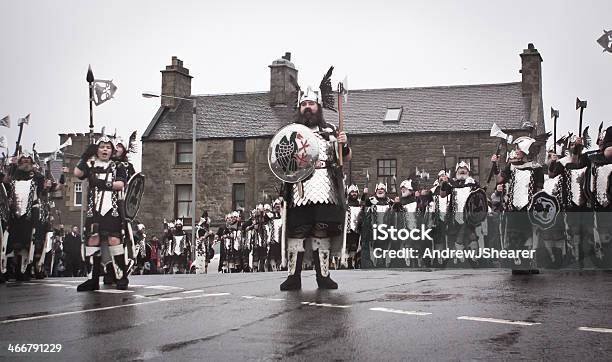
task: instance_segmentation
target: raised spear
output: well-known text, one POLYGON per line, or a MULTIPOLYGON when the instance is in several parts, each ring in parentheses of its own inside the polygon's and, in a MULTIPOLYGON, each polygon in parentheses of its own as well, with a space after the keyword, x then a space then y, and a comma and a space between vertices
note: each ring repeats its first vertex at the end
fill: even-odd
POLYGON ((89 130, 90 130, 89 134, 90 144, 94 143, 94 135, 93 112, 94 89, 94 76, 90 65, 89 65, 87 73, 86 79, 89 85, 89 111, 90 117, 89 130))

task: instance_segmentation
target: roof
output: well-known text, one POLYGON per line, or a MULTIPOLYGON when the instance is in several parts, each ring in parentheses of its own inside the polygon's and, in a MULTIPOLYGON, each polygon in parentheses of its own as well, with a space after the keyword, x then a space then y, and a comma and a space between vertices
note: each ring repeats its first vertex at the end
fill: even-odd
MULTIPOLYGON (((345 131, 353 135, 364 134, 373 134, 466 131, 489 131, 494 122, 504 130, 518 130, 529 117, 529 100, 522 95, 521 82, 511 83, 413 88, 397 88, 350 90, 345 108, 345 131), (400 122, 382 122, 388 108, 403 107, 400 122)), ((267 137, 275 134, 277 130, 294 119, 294 107, 270 106, 268 92, 254 92, 216 95, 196 95, 197 107, 197 139, 267 137)), ((143 141, 189 140, 192 136, 192 124, 191 101, 181 101, 176 109, 160 107, 143 136, 143 141)), ((336 113, 326 110, 324 117, 328 122, 336 123, 336 113)))

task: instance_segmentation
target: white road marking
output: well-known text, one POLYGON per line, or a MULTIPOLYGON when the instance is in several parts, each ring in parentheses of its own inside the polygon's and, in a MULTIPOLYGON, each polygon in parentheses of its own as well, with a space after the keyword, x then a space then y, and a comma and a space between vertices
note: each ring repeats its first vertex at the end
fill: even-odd
POLYGON ((322 307, 326 307, 343 308, 349 308, 352 306, 348 305, 336 305, 327 303, 323 303, 305 302, 301 302, 301 304, 305 305, 322 307))
POLYGON ((159 299, 141 302, 105 307, 74 311, 52 314, 29 317, 20 318, 1 321, 0 320, 0 324, 6 324, 18 322, 35 320, 55 318, 63 316, 79 314, 83 314, 93 312, 117 309, 136 306, 155 303, 165 302, 170 300, 183 299, 189 299, 205 297, 212 296, 217 296, 228 295, 231 293, 212 293, 210 294, 205 294, 197 296, 182 297, 172 298, 159 298, 159 299))
POLYGON ((167 291, 174 290, 182 290, 185 288, 171 286, 157 285, 155 286, 147 286, 144 288, 149 289, 155 289, 167 291))
POLYGON ((193 299, 205 297, 216 296, 221 296, 230 295, 230 293, 207 293, 209 294, 205 294, 199 295, 182 297, 182 299, 193 299))
POLYGON ((128 293, 132 293, 135 291, 131 290, 126 290, 108 289, 102 289, 94 291, 100 293, 117 294, 128 293))
POLYGON ((490 318, 474 317, 464 316, 460 316, 462 317, 457 317, 457 319, 462 320, 468 320, 486 322, 505 324, 516 325, 529 326, 542 324, 538 322, 531 322, 521 321, 509 320, 490 318))
POLYGON ((604 333, 612 333, 612 329, 606 328, 602 328, 584 327, 579 327, 578 330, 585 331, 595 332, 604 333))
POLYGON ((190 290, 181 292, 183 294, 198 293, 203 292, 203 290, 190 290))
POLYGON ((279 298, 270 298, 254 296, 242 296, 242 298, 249 299, 258 299, 262 300, 277 301, 283 301, 287 299, 279 298))
POLYGON ((409 315, 416 315, 420 316, 431 315, 432 313, 427 312, 409 311, 394 309, 387 308, 383 307, 374 307, 376 308, 371 308, 368 310, 377 311, 391 313, 409 315))

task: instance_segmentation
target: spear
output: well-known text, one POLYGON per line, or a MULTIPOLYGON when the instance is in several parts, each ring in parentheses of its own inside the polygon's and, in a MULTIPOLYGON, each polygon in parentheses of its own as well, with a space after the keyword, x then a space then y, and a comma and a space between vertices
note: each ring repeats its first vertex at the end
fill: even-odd
POLYGON ((86 79, 89 85, 89 108, 90 120, 89 127, 90 133, 89 131, 90 144, 93 144, 94 131, 93 116, 93 110, 94 88, 94 76, 90 65, 89 65, 87 73, 86 79))

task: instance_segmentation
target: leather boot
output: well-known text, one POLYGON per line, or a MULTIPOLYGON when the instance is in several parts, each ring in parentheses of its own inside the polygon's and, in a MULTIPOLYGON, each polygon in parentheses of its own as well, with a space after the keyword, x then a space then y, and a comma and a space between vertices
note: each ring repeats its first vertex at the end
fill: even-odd
POLYGON ((301 276, 302 264, 304 252, 290 251, 288 253, 288 269, 289 275, 287 279, 280 285, 280 290, 282 291, 297 290, 301 289, 301 276))
POLYGON ((329 250, 324 250, 320 249, 313 252, 315 269, 316 271, 316 279, 319 289, 337 289, 339 284, 332 280, 329 274, 329 257, 330 253, 329 250))

